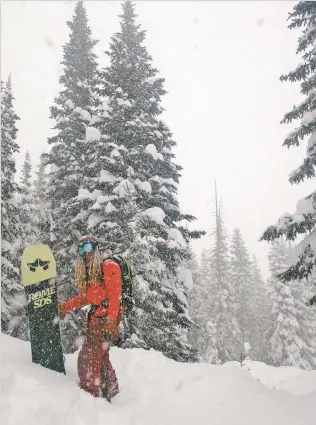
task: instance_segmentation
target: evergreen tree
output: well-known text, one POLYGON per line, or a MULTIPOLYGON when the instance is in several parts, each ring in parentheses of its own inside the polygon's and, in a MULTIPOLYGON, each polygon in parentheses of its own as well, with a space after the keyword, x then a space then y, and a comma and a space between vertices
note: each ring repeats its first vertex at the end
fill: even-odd
POLYGON ((254 254, 252 264, 252 281, 255 293, 254 307, 255 311, 255 322, 256 330, 255 345, 254 345, 256 360, 260 361, 267 362, 268 351, 267 349, 268 345, 267 334, 269 327, 270 329, 272 324, 271 321, 272 317, 271 314, 272 308, 271 301, 267 294, 265 284, 263 280, 256 256, 254 254))
POLYGON ((216 195, 216 226, 213 235, 215 240, 214 247, 212 250, 209 268, 209 272, 211 283, 209 295, 210 302, 211 320, 215 326, 217 333, 217 344, 218 356, 221 363, 239 358, 240 352, 239 342, 241 337, 237 319, 237 313, 236 296, 232 283, 231 285, 230 264, 228 249, 227 233, 222 216, 221 206, 217 207, 217 193, 216 195))
POLYGON ((272 307, 272 326, 269 333, 270 340, 269 345, 270 350, 269 357, 273 365, 278 366, 291 366, 300 367, 308 370, 316 367, 316 360, 315 356, 316 352, 315 344, 316 326, 315 317, 310 315, 310 312, 302 300, 302 282, 293 281, 289 284, 283 282, 277 277, 281 274, 288 268, 292 260, 292 256, 290 248, 283 239, 273 242, 270 250, 269 257, 270 271, 271 275, 268 281, 268 291, 273 304, 272 307))
MULTIPOLYGON (((316 123, 315 104, 316 94, 315 90, 316 84, 314 63, 316 58, 315 40, 316 36, 316 3, 309 1, 302 1, 294 5, 293 10, 289 15, 290 29, 302 28, 302 33, 298 41, 297 54, 302 55, 303 63, 287 74, 281 76, 281 81, 300 82, 302 95, 306 97, 298 106, 294 106, 283 118, 282 123, 290 123, 294 120, 300 119, 301 123, 287 136, 283 144, 285 146, 299 146, 304 138, 308 136, 306 155, 302 164, 290 174, 289 181, 293 184, 298 184, 309 178, 315 178, 316 150, 316 123)), ((304 239, 297 248, 296 253, 298 257, 298 261, 283 272, 281 278, 285 281, 307 278, 316 263, 316 230, 315 226, 316 220, 316 190, 308 196, 297 203, 295 214, 286 213, 279 220, 275 226, 268 227, 262 236, 263 240, 272 241, 284 235, 287 240, 294 240, 302 234, 304 239)))
MULTIPOLYGON (((183 274, 188 273, 189 279, 191 281, 191 285, 192 286, 188 285, 189 290, 188 295, 188 300, 190 316, 192 319, 195 314, 196 305, 195 288, 200 284, 201 276, 200 271, 200 267, 197 256, 194 252, 188 243, 188 252, 191 258, 185 260, 181 263, 180 268, 183 274)), ((194 334, 192 333, 198 328, 194 327, 190 329, 189 334, 194 334)), ((195 323, 195 320, 192 321, 195 323)))
MULTIPOLYGON (((87 233, 87 226, 78 196, 80 187, 85 184, 85 180, 94 169, 93 157, 86 155, 90 149, 94 150, 98 144, 90 138, 86 139, 86 134, 91 134, 91 126, 97 122, 96 112, 98 104, 98 100, 95 93, 97 68, 96 57, 93 51, 96 41, 92 40, 86 11, 81 0, 76 4, 72 22, 66 22, 70 30, 69 41, 64 45, 63 66, 63 72, 59 80, 62 88, 51 109, 51 118, 56 119, 55 135, 47 140, 51 147, 49 153, 43 155, 45 165, 48 165, 48 180, 47 197, 50 203, 48 214, 50 221, 49 238, 47 242, 51 247, 56 257, 58 268, 59 295, 65 300, 76 294, 78 290, 74 283, 74 264, 77 253, 77 241, 80 236, 87 233)), ((63 324, 63 344, 66 352, 77 350, 75 339, 80 336, 82 313, 75 311, 68 315, 63 324)))
POLYGON ((20 185, 21 189, 18 199, 20 216, 21 230, 21 245, 20 254, 21 256, 26 245, 34 244, 37 240, 37 231, 36 208, 34 204, 34 200, 32 182, 32 167, 30 155, 27 150, 24 163, 22 168, 21 181, 20 185))
POLYGON ((207 346, 205 358, 206 362, 213 364, 220 364, 220 363, 217 346, 217 339, 218 337, 216 328, 213 323, 212 321, 208 321, 206 325, 206 332, 207 346))
POLYGON ((41 156, 39 165, 35 174, 36 175, 34 183, 34 204, 36 208, 37 235, 38 242, 44 243, 43 242, 48 239, 50 225, 49 227, 48 205, 47 192, 48 181, 44 163, 43 156, 41 156))
POLYGON ((256 345, 256 315, 255 310, 256 306, 255 301, 255 290, 252 277, 252 267, 248 251, 243 240, 239 229, 234 229, 230 252, 231 272, 231 283, 233 287, 236 298, 237 308, 237 319, 241 333, 240 352, 241 352, 245 342, 249 342, 253 350, 256 345))
POLYGON ((18 208, 16 201, 16 196, 20 189, 14 179, 16 169, 14 155, 19 152, 19 147, 16 142, 17 134, 17 129, 16 124, 19 119, 15 112, 13 104, 14 98, 12 92, 11 78, 10 77, 5 85, 1 81, 1 194, 1 282, 2 286, 1 295, 1 325, 2 331, 9 334, 23 339, 27 339, 27 334, 26 323, 22 321, 22 313, 25 303, 24 290, 20 282, 20 266, 17 253, 20 246, 20 228, 18 208))
POLYGON ((189 256, 186 243, 193 237, 198 238, 204 232, 188 231, 180 223, 185 220, 193 221, 194 217, 180 213, 177 192, 181 167, 174 163, 172 149, 175 145, 171 132, 159 117, 163 110, 160 104, 163 93, 163 79, 157 77, 158 71, 151 66, 151 59, 144 44, 145 33, 135 22, 136 17, 132 3, 128 1, 123 4, 121 30, 112 37, 109 51, 110 65, 100 73, 100 93, 104 101, 101 109, 102 121, 99 126, 102 136, 98 152, 95 156, 96 166, 80 192, 80 200, 85 207, 88 229, 97 236, 105 248, 117 251, 126 252, 133 266, 136 286, 136 305, 135 314, 130 316, 122 333, 121 345, 132 344, 154 348, 177 360, 183 361, 196 359, 186 340, 187 329, 190 324, 187 301, 187 288, 178 276, 178 265, 189 256), (149 259, 154 266, 149 268, 149 259))
POLYGON ((181 266, 178 278, 179 285, 175 287, 174 278, 157 252, 159 248, 151 230, 156 229, 157 233, 164 231, 164 225, 156 222, 154 217, 144 219, 150 221, 150 226, 142 220, 136 222, 136 231, 137 235, 131 247, 127 253, 133 267, 137 289, 135 297, 136 306, 127 323, 128 332, 121 346, 126 347, 134 346, 145 348, 151 348, 163 352, 166 356, 179 361, 195 361, 198 353, 188 345, 186 332, 175 328, 176 324, 183 318, 184 322, 190 320, 188 313, 188 305, 183 288, 192 286, 192 278, 190 272, 181 266), (175 310, 175 296, 182 301, 184 308, 175 310))
POLYGON ((188 271, 188 281, 191 281, 191 287, 189 283, 188 289, 189 288, 190 289, 190 293, 192 292, 194 285, 200 278, 200 274, 198 258, 194 251, 193 250, 190 244, 188 244, 187 249, 190 257, 182 262, 180 265, 181 270, 186 271, 188 271))
POLYGON ((307 281, 308 283, 307 287, 307 291, 311 291, 310 292, 309 296, 311 297, 309 301, 306 304, 310 306, 311 305, 315 305, 316 303, 316 295, 311 296, 313 295, 311 294, 315 294, 316 290, 316 269, 315 267, 312 271, 312 272, 307 281))
MULTIPOLYGON (((194 322, 199 327, 191 327, 189 335, 189 340, 192 346, 198 350, 200 362, 209 361, 209 356, 213 347, 217 353, 216 342, 214 346, 215 330, 208 339, 208 333, 207 322, 211 323, 210 318, 211 314, 210 309, 209 290, 210 292, 210 277, 209 273, 210 261, 210 250, 203 249, 201 257, 201 263, 196 275, 196 279, 194 279, 194 286, 189 298, 190 310, 190 314, 194 322)), ((211 331, 214 328, 210 328, 211 331)))
POLYGON ((20 185, 23 191, 30 191, 30 187, 32 183, 31 181, 32 177, 32 167, 30 155, 28 150, 27 150, 22 168, 21 183, 20 185))

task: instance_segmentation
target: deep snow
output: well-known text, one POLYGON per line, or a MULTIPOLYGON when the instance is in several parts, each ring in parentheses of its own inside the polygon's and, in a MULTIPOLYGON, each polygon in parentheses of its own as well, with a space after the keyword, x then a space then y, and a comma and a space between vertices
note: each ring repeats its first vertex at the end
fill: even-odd
POLYGON ((205 364, 183 364, 175 362, 154 351, 149 352, 139 349, 124 350, 113 348, 111 352, 111 358, 116 369, 121 388, 120 394, 116 396, 110 404, 103 399, 95 399, 77 387, 76 354, 66 356, 67 377, 31 363, 30 344, 1 334, 1 424, 8 425, 169 425, 316 425, 316 371, 307 372, 294 368, 274 368, 258 362, 246 362, 243 368, 236 362, 229 362, 222 366, 216 366, 205 364))

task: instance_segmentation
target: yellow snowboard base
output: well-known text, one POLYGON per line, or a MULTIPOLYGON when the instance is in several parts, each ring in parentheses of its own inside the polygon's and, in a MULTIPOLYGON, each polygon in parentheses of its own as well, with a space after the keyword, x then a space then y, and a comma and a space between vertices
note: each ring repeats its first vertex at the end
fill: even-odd
POLYGON ((32 245, 25 247, 22 258, 22 262, 21 266, 23 286, 28 286, 46 280, 56 277, 56 263, 53 255, 50 249, 47 245, 32 245))

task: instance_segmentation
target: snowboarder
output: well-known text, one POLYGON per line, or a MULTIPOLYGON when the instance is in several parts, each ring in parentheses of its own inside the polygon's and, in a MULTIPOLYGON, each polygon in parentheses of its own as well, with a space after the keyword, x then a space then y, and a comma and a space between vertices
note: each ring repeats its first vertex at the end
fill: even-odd
POLYGON ((91 305, 87 322, 87 336, 81 348, 78 358, 77 368, 80 381, 80 387, 96 397, 105 397, 109 402, 119 391, 117 377, 109 358, 110 343, 119 338, 119 324, 125 309, 121 306, 122 286, 121 270, 118 264, 110 259, 103 261, 97 242, 91 234, 80 239, 78 247, 78 258, 75 269, 75 280, 80 289, 80 295, 64 303, 59 300, 59 310, 63 319, 68 311, 87 305, 91 305))

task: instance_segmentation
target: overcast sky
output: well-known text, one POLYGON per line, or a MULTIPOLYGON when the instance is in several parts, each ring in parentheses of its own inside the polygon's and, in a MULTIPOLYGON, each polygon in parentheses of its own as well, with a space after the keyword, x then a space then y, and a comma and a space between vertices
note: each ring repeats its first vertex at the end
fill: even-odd
MULTIPOLYGON (((211 231, 214 225, 214 179, 216 177, 227 229, 231 233, 235 227, 239 227, 250 251, 258 257, 264 276, 268 277, 267 244, 258 240, 265 228, 286 211, 293 212, 297 201, 309 193, 314 181, 292 187, 288 181, 288 174, 302 162, 307 145, 289 150, 282 145, 285 136, 294 127, 279 124, 284 114, 301 100, 299 85, 279 82, 279 76, 297 66, 301 59, 296 54, 298 32, 288 30, 286 19, 295 2, 221 1, 135 1, 139 22, 147 32, 146 45, 155 65, 166 80, 165 87, 168 92, 163 102, 166 111, 163 117, 173 133, 178 145, 176 150, 177 162, 184 167, 179 190, 179 199, 183 211, 198 217, 197 227, 211 231)), ((68 27, 65 22, 72 19, 75 1, 1 1, 1 78, 5 80, 11 72, 16 110, 20 117, 18 139, 22 154, 16 159, 19 170, 27 148, 34 164, 38 163, 39 156, 48 146, 46 141, 53 123, 49 118, 49 109, 59 89, 58 79, 61 71, 62 47, 68 40, 68 27)), ((110 37, 119 27, 120 1, 85 1, 94 39, 100 40, 95 50, 103 67, 108 61, 103 51, 107 49, 110 37)), ((197 252, 211 244, 210 237, 193 244, 197 252)))

